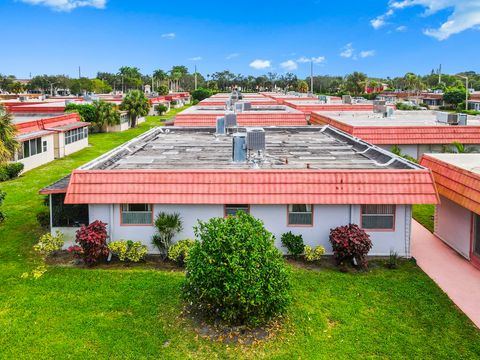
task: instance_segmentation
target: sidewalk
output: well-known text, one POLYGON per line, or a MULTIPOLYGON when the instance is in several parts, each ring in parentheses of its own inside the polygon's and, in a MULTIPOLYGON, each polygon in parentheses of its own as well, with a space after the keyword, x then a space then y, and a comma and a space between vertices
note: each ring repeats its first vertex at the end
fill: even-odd
POLYGON ((412 220, 412 243, 411 251, 421 269, 429 276, 472 321, 476 326, 480 328, 480 270, 477 269, 461 256, 422 226, 417 221, 412 220))

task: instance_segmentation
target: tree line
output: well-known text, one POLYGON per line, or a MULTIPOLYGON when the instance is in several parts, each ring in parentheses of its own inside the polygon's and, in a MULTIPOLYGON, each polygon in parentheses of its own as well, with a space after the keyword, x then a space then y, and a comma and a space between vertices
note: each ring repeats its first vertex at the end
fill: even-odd
MULTIPOLYGON (((205 88, 214 91, 227 91, 237 86, 248 92, 270 90, 277 88, 289 91, 296 91, 305 92, 309 91, 311 81, 310 77, 303 79, 292 73, 279 74, 271 72, 258 76, 236 74, 226 70, 204 75, 191 73, 186 66, 176 65, 169 70, 157 69, 151 74, 142 74, 139 68, 135 67, 123 66, 116 73, 104 72, 98 72, 95 78, 91 79, 85 77, 74 79, 64 75, 39 75, 32 78, 27 85, 21 83, 13 76, 0 75, 0 91, 19 94, 26 91, 53 94, 60 90, 69 89, 71 94, 125 92, 135 89, 143 91, 148 84, 153 92, 163 95, 171 91, 187 91, 191 92, 196 88, 205 88)), ((441 74, 434 71, 427 75, 418 75, 410 72, 400 77, 373 78, 362 72, 353 72, 344 76, 320 75, 313 77, 313 88, 315 93, 328 95, 341 94, 361 95, 367 91, 375 93, 383 89, 417 92, 421 91, 464 87, 464 81, 461 76, 469 76, 470 89, 480 90, 480 75, 473 71, 468 71, 453 75, 449 74, 441 74)))

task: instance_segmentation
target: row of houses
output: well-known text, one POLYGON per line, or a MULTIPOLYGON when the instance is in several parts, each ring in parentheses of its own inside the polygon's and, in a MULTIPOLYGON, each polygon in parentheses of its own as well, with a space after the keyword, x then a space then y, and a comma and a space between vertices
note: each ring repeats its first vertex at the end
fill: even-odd
MULTIPOLYGON (((331 110, 293 109, 287 102, 297 101, 280 96, 280 103, 272 104, 276 94, 245 94, 240 101, 229 103, 230 94, 217 94, 210 99, 177 115, 173 126, 154 129, 75 170, 69 176, 40 191, 50 198, 52 231, 60 229, 71 243, 79 226, 97 220, 107 223, 111 241, 123 239, 140 241, 149 247, 150 252, 156 252, 150 241, 155 231, 154 218, 160 212, 179 212, 184 221, 184 230, 174 239, 193 238, 193 227, 197 221, 234 214, 240 210, 248 212, 263 221, 268 229, 274 233, 279 247, 281 235, 288 230, 302 235, 306 244, 312 246, 322 245, 331 253, 328 237, 331 228, 350 223, 359 224, 371 237, 373 244, 371 255, 387 256, 392 252, 410 258, 412 206, 416 204, 433 204, 437 206, 435 226, 435 233, 476 265, 480 252, 480 166, 480 154, 445 154, 442 147, 458 140, 472 147, 480 144, 480 125, 475 117, 469 117, 465 125, 456 125, 438 120, 435 112, 395 112, 386 117, 374 111, 373 103, 359 109, 345 103, 343 110, 337 99, 330 100, 331 110), (393 145, 401 146, 403 152, 420 160, 419 165, 389 151, 393 145), (310 121, 306 120, 306 112, 310 112, 310 121)), ((312 103, 312 98, 304 97, 305 103, 312 103)))

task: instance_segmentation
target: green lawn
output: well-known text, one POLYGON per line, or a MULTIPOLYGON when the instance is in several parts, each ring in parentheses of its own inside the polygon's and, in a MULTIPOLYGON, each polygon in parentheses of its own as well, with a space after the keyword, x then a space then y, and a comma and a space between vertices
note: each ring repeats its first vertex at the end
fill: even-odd
POLYGON ((8 193, 5 203, 8 220, 0 228, 0 359, 45 359, 60 358, 87 359, 91 358, 126 359, 246 358, 305 359, 407 359, 467 359, 480 358, 480 333, 435 284, 415 265, 405 261, 398 270, 389 270, 374 265, 369 273, 342 273, 331 270, 316 271, 293 268, 294 302, 284 326, 275 338, 267 342, 249 346, 218 343, 197 337, 189 321, 181 317, 180 285, 183 273, 154 270, 140 267, 121 269, 84 269, 52 265, 39 280, 21 279, 21 274, 32 269, 36 260, 30 249, 41 232, 34 216, 41 208, 42 197, 37 194, 39 189, 55 181, 80 165, 158 124, 158 118, 150 118, 136 129, 118 134, 97 134, 90 137, 92 147, 29 172, 16 180, 0 184, 0 188, 8 193))
POLYGON ((434 219, 435 205, 414 205, 413 208, 413 218, 426 228, 431 232, 433 233, 434 229, 434 219))

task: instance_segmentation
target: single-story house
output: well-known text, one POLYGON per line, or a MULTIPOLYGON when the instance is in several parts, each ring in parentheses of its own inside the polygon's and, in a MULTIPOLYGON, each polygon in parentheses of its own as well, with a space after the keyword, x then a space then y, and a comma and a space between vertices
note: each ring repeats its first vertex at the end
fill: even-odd
POLYGON ((395 146, 399 147, 402 153, 418 159, 425 153, 436 153, 450 149, 455 150, 452 144, 458 142, 475 151, 480 151, 480 117, 463 114, 458 115, 426 110, 418 111, 397 111, 386 117, 382 114, 366 111, 322 111, 312 112, 310 122, 315 125, 330 125, 368 142, 388 150, 395 146))
POLYGON ((480 154, 424 154, 421 160, 422 165, 431 169, 440 198, 441 202, 436 206, 434 228, 435 235, 445 242, 474 265, 480 268, 480 154))
POLYGON ((24 172, 47 163, 55 159, 64 157, 82 149, 88 146, 88 129, 89 123, 80 121, 80 117, 76 112, 63 115, 32 120, 27 120, 22 122, 14 121, 18 132, 17 139, 20 143, 20 148, 15 155, 13 160, 24 164, 24 172))
POLYGON ((60 230, 66 235, 68 244, 73 242, 75 232, 80 225, 100 220, 108 224, 108 231, 111 242, 120 239, 139 241, 149 246, 149 252, 156 252, 150 241, 155 232, 154 220, 159 212, 180 213, 184 223, 183 230, 174 240, 194 237, 193 226, 200 220, 233 215, 238 211, 245 211, 262 220, 267 228, 276 236, 276 246, 281 247, 281 235, 289 231, 302 235, 306 245, 314 246, 323 245, 330 254, 329 235, 330 229, 351 223, 357 223, 370 234, 373 244, 371 255, 389 255, 392 251, 403 257, 410 257, 410 240, 412 204, 436 204, 438 199, 431 174, 429 170, 329 126, 321 127, 298 127, 240 128, 232 135, 217 135, 214 128, 173 127, 169 128, 155 128, 74 171, 67 177, 41 190, 41 194, 50 195, 51 231, 60 230))

